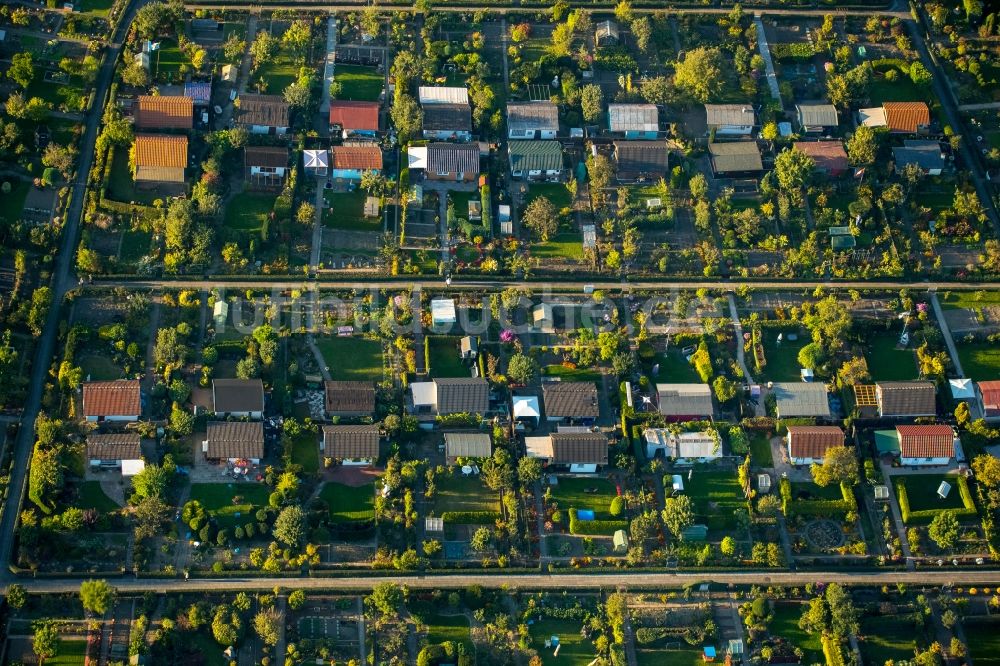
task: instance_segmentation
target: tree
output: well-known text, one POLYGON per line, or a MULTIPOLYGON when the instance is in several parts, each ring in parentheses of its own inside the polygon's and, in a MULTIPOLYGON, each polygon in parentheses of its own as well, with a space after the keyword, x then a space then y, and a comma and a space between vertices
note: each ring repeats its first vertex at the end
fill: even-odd
POLYGON ((720 543, 720 551, 724 556, 731 557, 736 553, 736 541, 730 536, 725 536, 720 543))
POLYGON ((15 53, 11 59, 11 65, 7 72, 7 77, 11 79, 23 88, 27 88, 35 76, 35 69, 33 61, 32 53, 28 51, 24 51, 19 53, 15 53))
POLYGON ((524 354, 518 353, 511 357, 508 364, 507 373, 509 378, 519 384, 525 385, 531 383, 538 374, 539 370, 539 363, 533 358, 524 354))
POLYGON ((713 381, 713 390, 720 403, 725 403, 736 397, 740 385, 737 382, 733 381, 722 375, 718 375, 713 381))
POLYGON ((875 162, 878 150, 878 141, 875 133, 872 128, 862 125, 856 129, 855 133, 850 137, 846 143, 846 150, 848 157, 850 163, 855 166, 868 166, 875 162))
POLYGON ((277 644, 280 634, 282 619, 281 615, 275 608, 271 607, 260 611, 254 616, 253 622, 255 631, 262 641, 267 645, 273 646, 277 644))
POLYGON ((666 498, 662 516, 663 523, 667 528, 676 538, 680 539, 684 530, 694 523, 695 517, 693 503, 690 497, 686 495, 666 498))
POLYGON ((847 306, 839 301, 835 296, 831 295, 817 302, 809 313, 804 316, 803 320, 807 327, 811 329, 813 341, 822 344, 828 349, 837 349, 852 326, 852 319, 850 311, 847 306))
POLYGON ((530 457, 521 457, 518 462, 518 478, 522 486, 529 486, 540 480, 542 473, 541 463, 539 459, 530 457))
POLYGON ((584 120, 589 123, 595 122, 600 118, 603 108, 603 94, 600 86, 596 84, 589 84, 584 86, 580 89, 581 105, 584 120))
POLYGON ((232 32, 223 45, 223 51, 225 59, 231 62, 236 62, 241 58, 246 49, 246 42, 236 32, 232 32))
POLYGON ((300 589, 292 591, 288 597, 288 605, 293 610, 298 610, 303 607, 307 599, 304 590, 300 589))
POLYGON ((384 617, 395 616, 403 600, 403 593, 399 586, 391 582, 381 582, 375 585, 367 600, 384 617))
POLYGON ((994 456, 989 454, 980 454, 973 459, 971 465, 978 483, 989 488, 995 488, 1000 487, 1000 460, 994 456))
POLYGON ((420 132, 422 125, 423 114, 416 100, 411 96, 403 92, 397 92, 390 113, 393 124, 400 138, 400 143, 406 143, 420 132))
POLYGON ((311 38, 311 31, 309 23, 303 20, 299 20, 292 23, 281 37, 281 43, 299 58, 304 57, 311 38))
POLYGON ((211 626, 213 636, 220 645, 228 647, 238 642, 242 627, 242 620, 239 614, 228 606, 223 604, 216 609, 211 626))
POLYGON ((859 632, 859 614, 848 591, 837 583, 831 583, 827 588, 825 594, 826 602, 829 609, 830 627, 830 632, 839 639, 859 632))
POLYGON ((627 0, 620 0, 614 8, 614 14, 617 20, 622 23, 629 23, 633 18, 633 11, 631 3, 627 0))
POLYGON ((23 608, 27 601, 27 591, 22 585, 15 583, 8 586, 6 598, 8 605, 15 609, 19 609, 23 608))
POLYGON ((132 483, 135 496, 140 499, 150 497, 155 497, 160 498, 173 479, 173 470, 165 467, 153 464, 147 464, 140 472, 133 477, 132 483))
POLYGON ((257 345, 257 352, 263 364, 268 367, 272 365, 276 357, 278 345, 278 337, 272 326, 268 324, 263 324, 254 330, 252 336, 257 345))
POLYGON ((49 311, 52 300, 52 292, 49 287, 44 286, 36 289, 32 294, 30 306, 27 318, 27 325, 36 337, 40 335, 49 311))
POLYGON ((501 448, 497 448, 491 457, 485 460, 482 466, 482 479, 484 484, 490 489, 496 491, 505 488, 510 488, 513 486, 514 472, 510 456, 506 449, 501 448))
POLYGON ((558 231, 559 213, 554 205, 546 196, 538 196, 528 205, 522 218, 523 224, 532 231, 533 235, 543 241, 547 241, 558 231))
POLYGON ((720 94, 725 82, 723 74, 724 61, 720 49, 713 47, 699 47, 687 52, 683 61, 677 63, 675 67, 674 84, 678 89, 696 102, 703 104, 712 100, 720 94))
POLYGON ((108 610, 115 595, 115 590, 106 580, 100 579, 82 581, 80 588, 80 597, 84 610, 98 616, 103 616, 108 610))
POLYGON ((910 66, 909 74, 912 82, 919 87, 927 87, 931 84, 933 77, 930 71, 919 61, 914 61, 910 66))
POLYGON ((121 78, 125 84, 136 87, 146 87, 150 81, 149 73, 145 67, 138 61, 132 61, 127 64, 122 71, 121 78))
POLYGON ((384 175, 374 170, 367 170, 362 173, 360 183, 360 187, 373 196, 381 196, 385 191, 387 187, 387 181, 384 175))
POLYGON ((632 20, 630 24, 630 28, 639 50, 643 53, 648 52, 653 33, 652 23, 648 17, 644 16, 632 20))
POLYGON ((258 67, 271 61, 277 54, 279 46, 277 38, 273 37, 267 31, 260 31, 250 48, 250 53, 253 59, 254 66, 258 67))
POLYGON ((311 92, 311 87, 308 82, 296 81, 286 87, 283 93, 283 97, 290 107, 297 109, 304 109, 309 106, 312 99, 311 92))
POLYGON ((704 174, 699 172, 692 176, 689 181, 688 186, 691 195, 694 199, 699 200, 703 199, 707 196, 708 190, 708 185, 704 174))
POLYGON ((802 367, 814 370, 823 363, 825 356, 825 352, 822 346, 814 342, 806 345, 801 348, 797 356, 797 360, 802 367))
POLYGON ((846 483, 851 486, 858 482, 859 474, 859 467, 857 459, 852 449, 844 446, 835 446, 827 449, 824 455, 822 464, 812 464, 810 469, 814 482, 822 488, 832 484, 846 483))
POLYGON ((295 548, 299 546, 305 537, 305 516, 303 511, 298 505, 292 505, 282 509, 275 521, 273 531, 275 538, 279 541, 290 547, 295 548))
POLYGON ((487 551, 491 548, 492 540, 492 533, 490 529, 484 526, 477 529, 473 534, 470 544, 471 548, 476 552, 482 553, 487 551))
POLYGON ((176 434, 182 436, 190 435, 193 431, 194 427, 194 415, 186 410, 179 404, 173 403, 170 416, 170 428, 176 434))
POLYGON ((960 532, 960 527, 959 522, 954 512, 950 510, 944 510, 937 514, 931 522, 928 528, 928 533, 931 538, 941 550, 948 551, 953 549, 957 543, 960 532))
POLYGON ((34 629, 32 640, 32 649, 34 653, 39 659, 39 664, 44 664, 44 660, 57 656, 61 641, 58 626, 51 622, 43 622, 37 624, 34 629))
POLYGON ((774 172, 780 187, 787 191, 798 191, 809 180, 815 167, 815 162, 813 158, 794 148, 786 149, 775 157, 774 172))
POLYGON ((663 105, 670 103, 672 96, 673 87, 669 79, 664 76, 654 76, 641 81, 639 88, 640 95, 646 102, 654 104, 663 105))

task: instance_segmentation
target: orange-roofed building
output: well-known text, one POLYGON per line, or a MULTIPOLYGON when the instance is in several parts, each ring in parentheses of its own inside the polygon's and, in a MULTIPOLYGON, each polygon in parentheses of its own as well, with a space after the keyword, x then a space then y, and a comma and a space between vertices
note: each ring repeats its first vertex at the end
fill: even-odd
POLYGON ((141 134, 135 136, 135 181, 138 186, 152 186, 159 183, 184 184, 184 173, 188 159, 188 140, 186 136, 176 135, 157 135, 141 134))
POLYGON ((886 118, 886 124, 890 132, 900 133, 915 134, 922 128, 927 128, 930 124, 930 113, 927 104, 923 102, 884 102, 883 107, 886 118))
POLYGON ((982 404, 985 418, 1000 418, 1000 381, 982 381, 977 383, 978 388, 982 398, 982 404))
POLYGON ((135 118, 135 126, 140 129, 191 129, 193 125, 193 99, 186 96, 138 96, 135 118))
POLYGON ((947 465, 955 456, 955 433, 951 426, 945 425, 901 425, 896 427, 899 441, 901 464, 906 465, 947 465))
POLYGON ((141 414, 141 397, 140 382, 136 380, 116 380, 114 381, 105 381, 85 382, 82 387, 84 416, 89 421, 137 421, 141 414))

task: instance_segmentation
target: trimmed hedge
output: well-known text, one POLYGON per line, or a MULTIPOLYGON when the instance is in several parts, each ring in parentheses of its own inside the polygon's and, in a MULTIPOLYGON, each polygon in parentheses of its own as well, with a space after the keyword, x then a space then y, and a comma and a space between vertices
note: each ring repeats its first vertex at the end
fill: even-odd
POLYGON ((824 635, 821 639, 826 666, 846 666, 846 662, 842 645, 840 639, 824 635))
POLYGON ((578 535, 604 535, 609 536, 614 534, 618 530, 628 528, 628 521, 622 520, 605 520, 583 521, 577 519, 577 509, 569 509, 569 529, 571 534, 578 535))
MULTIPOLYGON (((942 509, 911 510, 904 478, 896 486, 897 495, 902 519, 905 524, 913 522, 928 522, 941 513, 942 509)), ((958 518, 978 515, 977 510, 966 477, 958 476, 955 480, 958 486, 963 505, 962 509, 950 509, 958 518)))
POLYGON ((770 51, 773 58, 778 61, 787 60, 803 61, 811 59, 816 53, 816 49, 812 44, 805 42, 795 42, 793 43, 777 43, 770 46, 770 51))
POLYGON ((442 518, 445 523, 452 524, 490 524, 494 523, 501 518, 501 513, 494 511, 450 511, 442 513, 442 518))
POLYGON ((840 486, 842 500, 809 500, 793 499, 792 494, 791 482, 786 478, 782 478, 779 485, 783 511, 786 516, 798 515, 809 516, 828 516, 839 515, 857 511, 857 504, 852 488, 843 482, 840 486))

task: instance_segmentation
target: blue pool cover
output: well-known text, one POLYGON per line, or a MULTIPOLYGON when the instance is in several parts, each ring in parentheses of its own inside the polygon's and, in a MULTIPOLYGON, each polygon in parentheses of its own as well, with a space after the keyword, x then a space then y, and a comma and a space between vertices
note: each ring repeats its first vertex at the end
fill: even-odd
POLYGON ((590 510, 577 510, 577 519, 583 521, 594 521, 595 517, 594 511, 590 510))

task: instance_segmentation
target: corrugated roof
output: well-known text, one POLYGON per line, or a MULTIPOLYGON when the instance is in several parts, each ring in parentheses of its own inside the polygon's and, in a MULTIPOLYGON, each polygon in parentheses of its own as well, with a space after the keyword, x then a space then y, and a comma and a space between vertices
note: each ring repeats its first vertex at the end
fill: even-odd
POLYGON ((560 382, 543 382, 543 405, 547 417, 569 418, 597 418, 599 414, 599 405, 596 385, 592 382, 560 382))
POLYGON ((380 435, 378 425, 331 425, 323 426, 322 430, 324 442, 324 456, 342 459, 377 459, 379 455, 379 445, 380 435))
POLYGON ((245 166, 250 167, 254 166, 261 167, 287 167, 289 152, 287 147, 257 146, 247 146, 245 149, 245 166))
POLYGON ((917 381, 903 382, 877 382, 876 387, 876 395, 882 416, 930 416, 936 414, 936 390, 934 384, 928 381, 917 381))
POLYGON ((113 416, 137 416, 141 414, 141 397, 140 382, 136 380, 116 380, 108 381, 85 382, 82 389, 83 393, 83 409, 85 417, 94 416, 100 417, 113 416))
POLYGON ((923 102, 884 102, 883 106, 886 116, 886 123, 890 131, 910 133, 916 133, 920 126, 926 126, 930 124, 930 117, 928 105, 923 102))
POLYGON ((912 140, 906 140, 903 147, 893 147, 893 155, 897 168, 902 168, 910 164, 915 164, 924 170, 941 169, 946 165, 941 145, 938 141, 912 140))
POLYGON ((263 384, 260 379, 214 379, 213 384, 213 390, 214 412, 221 413, 263 412, 264 399, 263 384))
POLYGON ((530 171, 534 170, 549 171, 558 171, 564 168, 562 145, 557 141, 510 141, 508 145, 511 171, 530 171))
POLYGON ((375 389, 373 383, 361 381, 326 381, 324 385, 325 395, 325 407, 327 412, 333 412, 369 414, 375 411, 375 389))
POLYGON ((711 416, 714 411, 711 390, 708 384, 692 383, 680 383, 676 384, 657 384, 656 386, 660 413, 667 416, 711 416))
POLYGON ((381 149, 377 145, 371 144, 364 145, 344 145, 331 147, 330 151, 332 168, 336 169, 381 170, 383 165, 381 149))
POLYGON ((775 395, 777 403, 777 414, 780 418, 799 417, 830 417, 830 410, 826 386, 822 383, 792 382, 785 383, 775 383, 770 390, 775 395))
POLYGON ((809 426, 791 425, 787 427, 789 444, 792 458, 803 458, 822 459, 829 448, 835 446, 842 446, 844 442, 844 434, 840 427, 834 426, 809 426))
POLYGON ((638 131, 643 132, 659 132, 659 116, 657 107, 653 104, 609 104, 608 108, 609 128, 612 132, 638 131))
POLYGON ((116 433, 114 434, 92 434, 87 436, 86 447, 86 455, 88 460, 134 460, 141 459, 141 439, 138 433, 116 433))
POLYGON ((669 167, 669 151, 664 141, 620 141, 614 143, 614 154, 617 165, 618 172, 622 174, 665 174, 669 167))
POLYGON ((859 109, 857 113, 859 124, 872 128, 885 127, 887 123, 886 120, 886 112, 884 108, 880 107, 867 108, 859 109))
POLYGON ((559 127, 558 120, 558 108, 554 103, 546 101, 537 101, 535 102, 511 103, 507 104, 507 122, 509 131, 540 130, 558 131, 559 127))
POLYGON ((437 413, 442 414, 461 413, 465 412, 479 414, 487 412, 489 408, 489 390, 488 383, 483 378, 435 378, 433 382, 436 389, 437 413))
POLYGON ((452 105, 459 104, 469 106, 468 88, 462 87, 432 86, 420 86, 418 90, 418 100, 421 105, 444 104, 452 105))
POLYGON ((994 410, 1000 410, 1000 381, 984 381, 976 383, 982 395, 984 408, 994 410))
POLYGON ((608 439, 603 433, 584 432, 586 433, 554 433, 550 435, 552 454, 552 462, 564 464, 591 464, 606 465, 608 461, 608 439))
POLYGON ((707 125, 710 127, 733 126, 751 126, 755 124, 755 112, 752 106, 748 104, 705 104, 707 125))
POLYGON ((166 135, 152 135, 140 134, 135 136, 135 155, 137 167, 155 167, 175 169, 187 167, 188 158, 187 153, 188 141, 186 136, 166 135))
POLYGON ((189 129, 193 127, 193 99, 186 96, 148 96, 144 95, 138 97, 135 118, 135 127, 147 129, 151 128, 160 129, 189 129))
POLYGON ((464 144, 432 143, 427 146, 427 166, 425 170, 436 173, 479 173, 480 153, 477 144, 464 144))
POLYGON ((814 105, 796 105, 796 110, 799 124, 804 127, 814 128, 831 127, 836 127, 839 121, 838 114, 835 106, 828 104, 818 104, 814 105))
POLYGON ((428 104, 423 110, 423 121, 422 126, 424 130, 433 131, 472 131, 472 120, 471 107, 467 104, 428 104))
POLYGON ((759 149, 755 141, 737 141, 739 142, 715 143, 708 144, 713 170, 717 173, 750 172, 763 170, 763 165, 759 149))
POLYGON ((264 444, 263 423, 258 422, 211 422, 207 424, 207 433, 206 437, 207 445, 206 458, 214 460, 241 459, 261 459, 264 455, 264 444))
POLYGON ((485 458, 492 455, 492 444, 490 435, 486 433, 445 433, 444 437, 445 443, 445 453, 448 458, 462 457, 469 458, 485 458))
POLYGON ((896 428, 899 438, 901 456, 905 458, 950 458, 954 456, 954 430, 948 425, 901 425, 896 428))
POLYGON ((236 123, 244 125, 274 127, 289 127, 289 106, 280 95, 243 94, 238 97, 239 107, 236 117, 236 123))
POLYGON ((354 130, 375 131, 379 130, 379 103, 370 101, 335 100, 330 102, 329 115, 329 124, 338 126, 345 130, 354 130))
POLYGON ((846 170, 848 166, 848 157, 841 141, 807 141, 805 142, 794 142, 793 147, 813 159, 818 170, 826 172, 834 172, 846 170))

